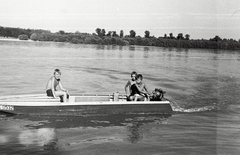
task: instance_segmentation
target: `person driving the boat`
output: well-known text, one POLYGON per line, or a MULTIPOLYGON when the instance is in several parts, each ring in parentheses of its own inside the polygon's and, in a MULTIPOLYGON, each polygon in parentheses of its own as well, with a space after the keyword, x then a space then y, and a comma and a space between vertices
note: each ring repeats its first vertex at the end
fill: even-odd
POLYGON ((133 71, 131 74, 131 78, 127 83, 124 88, 125 89, 126 97, 127 95, 127 100, 131 100, 129 98, 132 93, 131 92, 131 86, 136 83, 136 80, 137 72, 133 71))
POLYGON ((69 97, 69 95, 68 90, 67 90, 63 88, 61 83, 60 82, 61 73, 59 69, 55 69, 54 74, 55 75, 51 77, 48 82, 46 88, 46 92, 47 96, 55 98, 60 97, 60 102, 66 102, 69 97), (59 89, 61 90, 57 90, 57 87, 61 88, 59 89))
POLYGON ((150 94, 148 91, 148 90, 145 83, 142 82, 143 78, 144 77, 140 74, 138 74, 136 78, 136 82, 131 86, 131 94, 129 98, 132 101, 143 101, 148 99, 150 94))

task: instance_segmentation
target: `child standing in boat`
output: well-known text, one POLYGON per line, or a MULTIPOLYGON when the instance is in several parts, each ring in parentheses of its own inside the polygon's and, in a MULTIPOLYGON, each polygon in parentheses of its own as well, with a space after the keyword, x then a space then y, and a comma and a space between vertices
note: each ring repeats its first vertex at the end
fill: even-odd
POLYGON ((132 92, 130 96, 130 100, 139 101, 143 101, 148 99, 150 94, 148 91, 146 84, 142 82, 143 78, 144 77, 140 74, 138 74, 136 78, 136 83, 131 86, 131 92, 132 92))
POLYGON ((60 97, 61 101, 62 102, 66 102, 69 97, 68 90, 64 89, 61 84, 60 81, 61 73, 59 69, 55 69, 54 73, 54 77, 53 75, 49 80, 47 84, 46 89, 47 96, 54 97, 54 98, 59 97, 60 97), (57 87, 61 88, 59 89, 61 90, 57 90, 57 87))
POLYGON ((130 100, 130 95, 132 94, 131 90, 131 86, 136 83, 136 80, 137 72, 133 71, 131 74, 131 78, 127 83, 125 86, 125 89, 124 87, 126 95, 128 100, 130 100))

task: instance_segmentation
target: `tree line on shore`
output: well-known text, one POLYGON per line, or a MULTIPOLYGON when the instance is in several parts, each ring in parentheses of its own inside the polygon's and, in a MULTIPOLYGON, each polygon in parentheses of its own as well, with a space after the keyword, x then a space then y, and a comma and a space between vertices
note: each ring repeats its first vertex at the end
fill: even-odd
POLYGON ((180 33, 175 37, 171 32, 169 35, 165 34, 161 37, 150 36, 150 32, 146 29, 144 37, 137 36, 135 31, 133 30, 130 31, 129 34, 125 35, 122 29, 118 35, 116 31, 108 31, 107 33, 105 29, 97 28, 93 34, 86 33, 82 33, 78 32, 72 33, 68 33, 61 30, 59 32, 53 33, 50 30, 32 29, 13 28, 7 27, 0 27, 0 36, 3 37, 19 38, 21 40, 28 40, 30 39, 34 41, 44 41, 63 42, 67 42, 75 44, 91 44, 114 45, 118 45, 123 46, 128 45, 151 46, 167 47, 184 48, 192 48, 213 49, 236 50, 240 50, 240 39, 237 41, 233 39, 223 39, 217 36, 208 40, 204 39, 191 39, 189 34, 182 35, 184 34, 180 33))

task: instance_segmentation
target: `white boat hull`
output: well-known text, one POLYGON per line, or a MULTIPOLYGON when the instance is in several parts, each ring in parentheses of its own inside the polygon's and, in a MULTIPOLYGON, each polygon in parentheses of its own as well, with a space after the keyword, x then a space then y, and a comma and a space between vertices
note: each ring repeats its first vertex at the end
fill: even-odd
POLYGON ((55 99, 48 97, 44 94, 38 95, 24 95, 14 96, 0 97, 0 112, 3 113, 17 114, 40 115, 57 115, 76 116, 97 115, 120 114, 168 114, 172 112, 172 108, 169 101, 143 101, 131 102, 125 100, 127 99, 123 96, 118 97, 117 101, 113 101, 114 95, 88 95, 84 94, 76 96, 70 96, 68 102, 60 103, 59 99, 55 99))

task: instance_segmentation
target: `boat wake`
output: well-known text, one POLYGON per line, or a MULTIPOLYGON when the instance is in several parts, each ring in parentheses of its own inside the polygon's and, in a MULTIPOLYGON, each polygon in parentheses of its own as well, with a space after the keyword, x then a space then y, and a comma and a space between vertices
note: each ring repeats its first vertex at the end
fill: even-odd
POLYGON ((178 106, 174 106, 176 105, 172 106, 173 111, 176 112, 191 113, 198 112, 211 111, 217 109, 213 106, 206 106, 198 108, 190 108, 188 109, 182 108, 178 106))
POLYGON ((217 107, 213 105, 200 107, 189 108, 185 108, 181 107, 177 104, 169 100, 168 101, 170 102, 173 112, 177 112, 188 113, 192 113, 199 112, 210 111, 217 110, 217 107))

